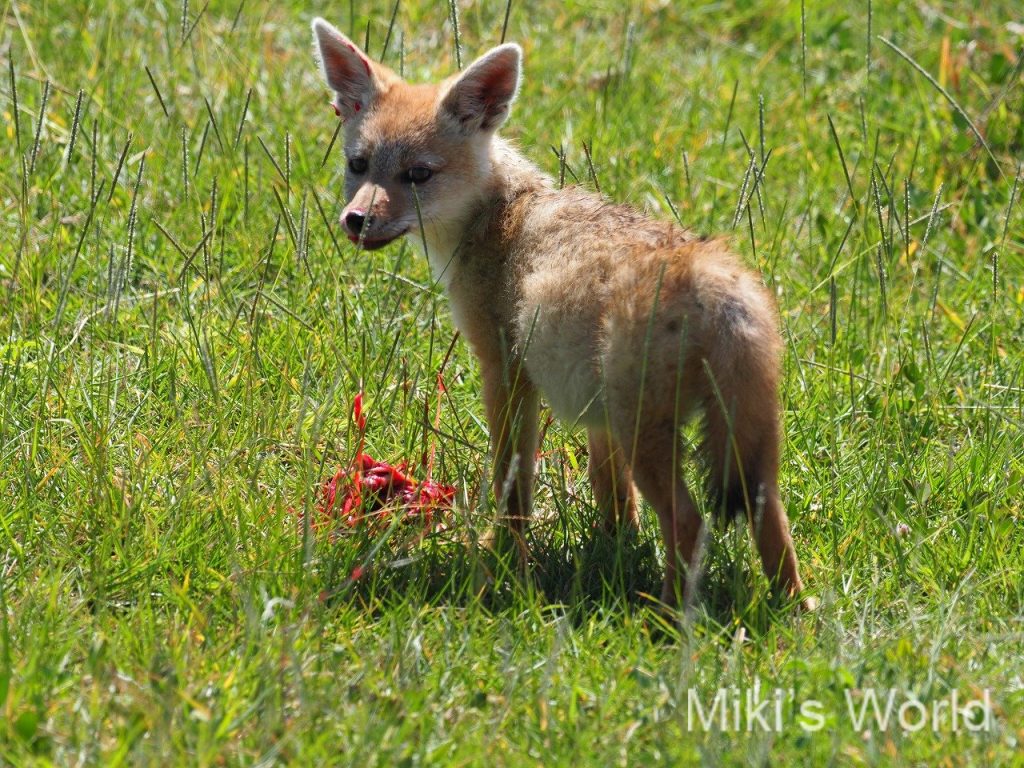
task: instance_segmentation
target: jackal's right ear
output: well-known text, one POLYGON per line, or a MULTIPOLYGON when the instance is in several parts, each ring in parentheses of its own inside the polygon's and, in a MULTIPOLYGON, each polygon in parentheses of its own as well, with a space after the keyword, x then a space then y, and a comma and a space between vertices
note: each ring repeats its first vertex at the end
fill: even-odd
POLYGON ((328 22, 318 17, 313 20, 312 27, 323 74, 328 85, 336 93, 335 106, 341 117, 347 119, 367 107, 377 94, 373 74, 373 63, 355 44, 328 22))
POLYGON ((497 46, 478 59, 450 85, 441 102, 441 110, 453 118, 464 132, 469 133, 477 130, 494 131, 507 119, 510 106, 517 92, 520 76, 522 50, 518 45, 509 43, 497 46))

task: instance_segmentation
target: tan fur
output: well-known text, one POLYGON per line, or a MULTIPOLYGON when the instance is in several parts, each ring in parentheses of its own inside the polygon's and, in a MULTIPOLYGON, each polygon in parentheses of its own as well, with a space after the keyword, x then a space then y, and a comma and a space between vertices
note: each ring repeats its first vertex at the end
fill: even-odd
POLYGON ((673 224, 654 220, 579 188, 554 189, 551 180, 496 135, 518 83, 519 49, 512 45, 494 49, 459 76, 437 86, 407 84, 384 66, 374 63, 320 19, 314 23, 325 73, 341 99, 368 93, 367 102, 346 112, 345 154, 368 160, 366 173, 347 173, 345 223, 352 212, 367 218, 349 237, 375 247, 401 234, 426 245, 428 260, 450 299, 453 317, 480 362, 494 458, 494 489, 513 531, 520 535, 530 513, 540 393, 560 418, 589 429, 591 487, 610 527, 637 524, 634 483, 658 515, 668 558, 661 600, 674 604, 696 552, 703 523, 681 473, 680 425, 700 413, 712 493, 722 512, 747 514, 767 574, 781 593, 796 596, 802 587, 786 515, 778 493, 780 341, 774 304, 757 276, 740 265, 723 240, 704 240, 673 224), (429 167, 433 176, 415 186, 401 175, 414 166, 429 167), (360 82, 361 65, 373 78, 360 82))

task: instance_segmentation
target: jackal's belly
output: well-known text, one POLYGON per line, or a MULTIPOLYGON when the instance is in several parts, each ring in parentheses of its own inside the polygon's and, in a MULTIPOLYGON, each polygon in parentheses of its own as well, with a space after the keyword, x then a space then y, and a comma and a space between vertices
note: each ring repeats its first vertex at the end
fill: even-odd
POLYGON ((596 360, 597 339, 592 326, 577 317, 567 317, 561 313, 545 312, 541 309, 520 318, 521 343, 525 350, 525 366, 532 382, 536 385, 554 413, 567 424, 596 425, 603 423, 605 416, 602 381, 596 360))

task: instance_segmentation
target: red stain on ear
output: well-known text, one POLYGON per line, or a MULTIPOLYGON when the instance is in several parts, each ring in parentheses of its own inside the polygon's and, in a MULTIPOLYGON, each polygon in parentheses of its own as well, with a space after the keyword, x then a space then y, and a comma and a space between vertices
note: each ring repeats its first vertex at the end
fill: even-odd
POLYGON ((355 112, 359 112, 361 109, 361 103, 359 102, 355 102, 354 107, 355 112))
POLYGON ((362 62, 368 76, 371 76, 371 71, 369 62, 360 54, 357 48, 353 45, 348 45, 349 48, 360 60, 362 62))
POLYGON ((331 106, 333 109, 336 115, 340 117, 341 113, 339 109, 336 105, 332 103, 331 106))

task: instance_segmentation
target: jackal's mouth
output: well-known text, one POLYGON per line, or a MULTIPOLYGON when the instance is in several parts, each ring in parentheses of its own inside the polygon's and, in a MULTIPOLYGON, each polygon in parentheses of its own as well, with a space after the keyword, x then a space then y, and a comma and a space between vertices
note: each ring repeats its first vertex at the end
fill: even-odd
POLYGON ((405 234, 407 230, 403 230, 397 234, 382 238, 372 238, 366 237, 361 240, 359 235, 348 234, 348 238, 352 243, 361 244, 362 249, 366 251, 371 251, 379 249, 389 244, 405 234))

